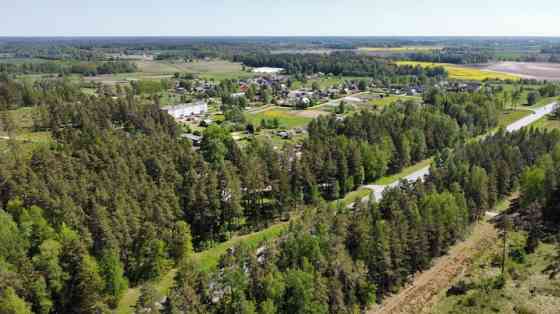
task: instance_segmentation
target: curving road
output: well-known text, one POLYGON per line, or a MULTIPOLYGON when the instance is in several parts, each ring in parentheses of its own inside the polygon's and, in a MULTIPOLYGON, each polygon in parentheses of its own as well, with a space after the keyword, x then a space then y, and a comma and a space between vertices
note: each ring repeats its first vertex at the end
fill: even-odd
POLYGON ((539 108, 531 109, 529 110, 533 111, 533 114, 523 118, 507 126, 507 132, 511 132, 516 131, 535 122, 546 115, 551 113, 555 110, 559 103, 552 103, 545 106, 539 108))
MULTIPOLYGON (((556 108, 560 104, 556 103, 552 103, 545 106, 539 108, 531 109, 529 110, 533 111, 533 114, 525 117, 507 126, 506 129, 507 132, 511 132, 516 131, 535 122, 543 117, 548 114, 552 113, 556 108)), ((364 185, 363 188, 367 188, 373 191, 373 194, 376 200, 381 200, 383 193, 386 189, 398 186, 400 184, 400 180, 387 185, 364 185)), ((427 166, 416 171, 411 174, 402 178, 408 181, 415 181, 419 179, 423 179, 429 172, 430 166, 427 166)), ((369 197, 368 195, 361 200, 364 202, 368 201, 369 197)))

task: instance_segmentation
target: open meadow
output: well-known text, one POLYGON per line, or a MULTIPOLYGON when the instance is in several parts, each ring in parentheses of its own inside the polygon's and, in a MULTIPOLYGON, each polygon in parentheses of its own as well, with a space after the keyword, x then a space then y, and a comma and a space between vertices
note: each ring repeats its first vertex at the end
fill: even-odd
POLYGON ((286 108, 278 107, 271 107, 266 110, 253 113, 249 112, 245 113, 247 120, 257 126, 259 125, 263 119, 269 120, 274 119, 278 119, 280 124, 280 128, 284 128, 288 129, 292 128, 303 127, 309 123, 312 119, 322 114, 328 114, 322 111, 314 110, 291 110, 286 108))

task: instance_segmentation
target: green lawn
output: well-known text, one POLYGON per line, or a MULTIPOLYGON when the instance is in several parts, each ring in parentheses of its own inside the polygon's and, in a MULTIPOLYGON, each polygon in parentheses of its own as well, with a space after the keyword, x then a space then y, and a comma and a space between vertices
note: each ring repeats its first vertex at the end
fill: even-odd
POLYGON ((543 97, 545 98, 540 98, 535 105, 530 107, 531 108, 536 108, 544 106, 556 101, 559 101, 559 97, 543 97))
POLYGON ((362 199, 367 196, 369 196, 372 192, 373 191, 367 188, 358 188, 360 189, 347 193, 343 199, 337 200, 331 202, 331 206, 340 207, 346 207, 351 204, 362 199))
POLYGON ((381 185, 386 185, 394 182, 399 180, 404 177, 427 166, 428 166, 432 163, 432 159, 431 158, 422 161, 409 167, 405 168, 400 172, 396 174, 388 176, 386 176, 375 181, 374 184, 381 185))
POLYGON ((558 120, 550 119, 549 117, 545 116, 534 123, 533 125, 535 128, 550 129, 548 130, 556 129, 560 129, 560 120, 558 120))
POLYGON ((533 113, 532 112, 532 111, 524 109, 519 109, 515 110, 504 110, 504 111, 500 113, 499 117, 498 126, 501 127, 505 127, 516 121, 525 117, 533 113))
POLYGON ((400 96, 392 95, 390 96, 384 96, 383 98, 379 98, 369 99, 368 102, 369 104, 381 107, 387 106, 400 101, 403 102, 410 100, 420 103, 422 101, 421 97, 413 96, 400 96))
POLYGON ((249 122, 253 123, 256 127, 260 125, 261 120, 266 119, 268 120, 276 118, 279 120, 281 128, 285 128, 289 129, 291 128, 302 127, 308 124, 313 118, 302 116, 303 111, 290 110, 285 108, 275 107, 271 107, 270 109, 256 113, 251 113, 249 112, 245 113, 245 116, 249 122))

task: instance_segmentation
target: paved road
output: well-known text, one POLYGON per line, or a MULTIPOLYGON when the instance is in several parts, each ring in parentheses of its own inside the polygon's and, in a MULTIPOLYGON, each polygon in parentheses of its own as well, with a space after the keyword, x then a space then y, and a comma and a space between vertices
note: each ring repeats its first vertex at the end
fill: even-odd
MULTIPOLYGON (((552 103, 545 106, 538 108, 534 109, 530 109, 534 113, 531 115, 523 118, 507 126, 506 131, 511 132, 516 131, 538 120, 548 114, 554 111, 559 104, 557 103, 552 103)), ((386 189, 398 186, 400 184, 400 180, 387 185, 365 185, 362 187, 366 188, 371 189, 376 200, 381 200, 383 193, 386 189)), ((409 181, 415 181, 419 179, 423 179, 427 175, 429 174, 429 166, 422 168, 403 178, 409 181)), ((368 201, 369 196, 365 196, 362 200, 364 202, 368 201)))
MULTIPOLYGON (((376 184, 362 186, 372 190, 376 200, 380 200, 384 191, 389 188, 395 187, 399 185, 401 181, 396 181, 392 183, 387 185, 374 185, 376 184)), ((417 181, 418 179, 422 179, 429 174, 430 165, 422 168, 403 178, 408 181, 417 181)), ((368 195, 362 200, 364 201, 368 201, 368 195)))
POLYGON ((506 131, 511 132, 516 131, 538 120, 548 114, 554 111, 554 109, 559 105, 556 103, 552 103, 545 106, 539 108, 533 109, 529 109, 533 111, 533 114, 523 118, 507 126, 506 131))

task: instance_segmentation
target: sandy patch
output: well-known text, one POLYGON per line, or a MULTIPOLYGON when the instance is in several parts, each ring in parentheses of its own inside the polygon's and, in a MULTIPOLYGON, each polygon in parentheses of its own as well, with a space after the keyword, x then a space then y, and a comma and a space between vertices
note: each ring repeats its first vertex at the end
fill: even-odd
POLYGON ((322 115, 328 115, 329 113, 324 111, 316 110, 305 110, 301 111, 297 111, 295 114, 296 116, 310 118, 314 118, 318 117, 322 115))

